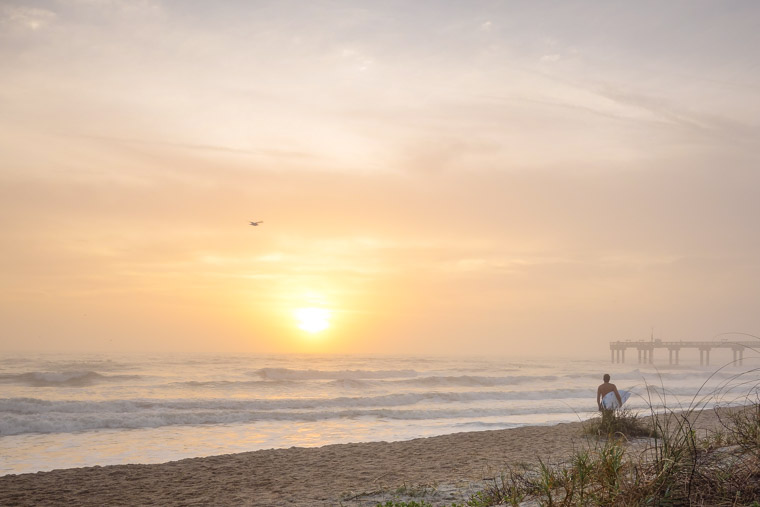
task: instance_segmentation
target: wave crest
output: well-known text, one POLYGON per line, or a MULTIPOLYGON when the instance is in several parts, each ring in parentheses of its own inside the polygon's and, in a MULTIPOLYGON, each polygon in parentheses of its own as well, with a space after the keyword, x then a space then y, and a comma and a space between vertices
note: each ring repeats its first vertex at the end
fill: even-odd
POLYGON ((353 380, 376 379, 407 378, 412 378, 417 376, 418 372, 410 369, 400 370, 315 370, 311 369, 305 370, 301 370, 285 368, 263 368, 253 372, 253 375, 268 380, 353 380))
MULTIPOLYGON (((535 413, 535 408, 530 406, 505 407, 501 406, 473 407, 468 406, 404 408, 390 403, 384 407, 381 401, 372 406, 351 405, 344 400, 334 400, 333 406, 311 399, 312 407, 303 402, 301 407, 271 406, 266 410, 256 406, 256 402, 224 400, 208 401, 177 401, 173 402, 145 400, 94 402, 52 402, 28 398, 0 400, 0 409, 3 413, 0 423, 0 435, 16 435, 30 433, 57 433, 115 429, 155 428, 174 425, 244 424, 261 421, 314 422, 338 419, 375 418, 380 419, 417 421, 431 419, 467 419, 496 416, 503 417, 535 413)), ((569 409, 562 404, 545 405, 541 408, 543 413, 564 413, 569 409)))
POLYGON ((106 375, 91 371, 39 372, 41 371, 35 371, 16 374, 8 374, 0 375, 0 383, 24 385, 32 387, 83 387, 102 382, 111 382, 128 380, 140 378, 138 375, 106 375))

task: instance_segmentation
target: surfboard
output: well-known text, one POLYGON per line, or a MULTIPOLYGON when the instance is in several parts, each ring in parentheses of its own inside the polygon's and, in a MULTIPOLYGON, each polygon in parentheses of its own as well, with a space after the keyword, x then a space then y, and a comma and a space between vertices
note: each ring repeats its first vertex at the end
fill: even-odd
MULTIPOLYGON (((620 408, 620 406, 614 392, 608 392, 602 399, 602 405, 604 409, 611 410, 615 409, 620 408)), ((623 404, 630 398, 631 392, 624 390, 618 390, 623 404)))

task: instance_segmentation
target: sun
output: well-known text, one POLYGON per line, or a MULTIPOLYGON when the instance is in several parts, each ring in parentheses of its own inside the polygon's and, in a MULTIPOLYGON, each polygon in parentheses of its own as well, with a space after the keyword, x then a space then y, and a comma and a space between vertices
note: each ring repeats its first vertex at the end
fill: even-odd
POLYGON ((323 331, 329 327, 330 323, 331 311, 325 308, 308 307, 304 308, 299 308, 294 310, 294 314, 298 328, 310 333, 317 333, 323 331))

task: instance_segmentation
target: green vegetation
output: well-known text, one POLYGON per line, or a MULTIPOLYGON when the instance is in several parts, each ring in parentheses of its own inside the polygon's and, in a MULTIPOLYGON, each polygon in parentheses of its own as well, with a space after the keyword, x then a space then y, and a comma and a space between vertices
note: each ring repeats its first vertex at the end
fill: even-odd
MULTIPOLYGON (((376 507, 432 507, 434 506, 430 503, 423 500, 419 502, 413 501, 408 502, 395 500, 396 501, 387 501, 384 503, 378 503, 376 507)), ((449 507, 467 507, 472 504, 461 505, 456 503, 452 503, 449 507)), ((441 507, 447 507, 446 505, 441 507)))
POLYGON ((655 436, 655 431, 652 426, 644 423, 637 413, 633 412, 626 408, 613 410, 608 411, 602 416, 591 419, 584 424, 584 433, 588 435, 597 436, 634 438, 643 437, 651 437, 655 436))
POLYGON ((378 502, 377 507, 432 507, 432 504, 424 501, 417 502, 415 501, 406 502, 400 501, 388 501, 383 504, 378 502))

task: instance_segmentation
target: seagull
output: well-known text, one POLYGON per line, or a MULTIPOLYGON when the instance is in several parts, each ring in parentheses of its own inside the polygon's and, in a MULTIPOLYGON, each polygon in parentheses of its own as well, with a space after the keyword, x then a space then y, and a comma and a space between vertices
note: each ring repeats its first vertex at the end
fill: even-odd
POLYGON ((258 226, 260 224, 264 222, 262 221, 250 221, 250 225, 253 226, 258 226))

